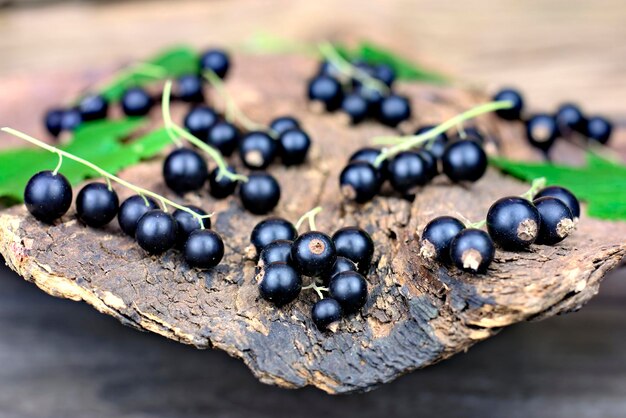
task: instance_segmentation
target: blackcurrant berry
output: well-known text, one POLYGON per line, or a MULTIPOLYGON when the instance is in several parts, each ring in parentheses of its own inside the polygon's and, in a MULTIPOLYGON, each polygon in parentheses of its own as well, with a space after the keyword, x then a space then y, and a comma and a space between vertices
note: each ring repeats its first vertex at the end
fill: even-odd
POLYGON ((193 74, 180 76, 177 80, 175 88, 175 96, 176 98, 185 102, 196 103, 204 102, 203 80, 199 75, 193 74))
POLYGON ((261 251, 257 265, 260 269, 275 262, 280 262, 289 263, 291 259, 291 253, 292 241, 288 240, 276 240, 265 246, 261 251))
POLYGON ((418 152, 406 151, 398 154, 388 163, 387 176, 393 188, 397 191, 403 194, 409 194, 414 193, 417 188, 426 184, 430 179, 431 172, 427 170, 426 164, 418 152))
POLYGON ((118 220, 120 227, 124 233, 133 237, 135 236, 138 222, 141 217, 146 213, 150 211, 159 209, 158 204, 152 199, 147 197, 145 198, 139 195, 133 195, 124 201, 119 208, 118 216, 118 220))
POLYGON ((380 190, 381 184, 381 177, 379 171, 374 166, 367 162, 363 161, 355 161, 348 164, 341 172, 339 181, 341 193, 346 199, 362 203, 370 201, 377 195, 380 190))
POLYGON ((187 239, 184 246, 184 256, 186 261, 190 266, 205 269, 212 268, 218 265, 224 256, 224 244, 219 234, 211 230, 205 229, 199 229, 192 232, 187 239))
POLYGON ((258 215, 267 213, 274 209, 280 200, 281 191, 278 183, 274 177, 267 173, 253 173, 248 176, 248 181, 241 184, 239 190, 240 198, 243 205, 250 212, 258 215))
MULTIPOLYGON (((183 210, 177 209, 171 214, 177 223, 177 240, 176 247, 182 248, 190 235, 193 231, 201 229, 201 222, 205 229, 211 229, 211 222, 210 218, 204 218, 201 220, 188 212, 183 210)), ((202 208, 190 205, 186 207, 199 215, 208 215, 202 208)))
MULTIPOLYGON (((374 166, 376 160, 381 153, 381 149, 371 148, 363 148, 358 150, 349 157, 349 162, 362 161, 366 162, 374 166)), ((379 169, 377 170, 382 179, 386 178, 387 172, 388 160, 383 160, 380 165, 379 169)))
POLYGON ((578 200, 572 192, 565 188, 557 186, 549 186, 539 191, 533 198, 536 199, 543 197, 554 197, 563 201, 570 210, 575 219, 580 217, 580 205, 578 200))
POLYGON ((276 241, 281 240, 291 241, 295 240, 298 235, 297 231, 292 223, 282 218, 268 218, 258 223, 252 230, 250 240, 255 247, 258 254, 269 244, 276 241))
MULTIPOLYGON (((209 175, 209 193, 214 197, 218 199, 223 199, 231 195, 235 192, 238 182, 227 177, 223 175, 220 176, 220 167, 214 168, 209 175)), ((229 166, 228 169, 229 172, 235 174, 236 172, 234 167, 229 166)))
POLYGON ((555 119, 553 116, 546 114, 535 114, 526 123, 526 134, 528 142, 534 147, 543 151, 546 152, 552 147, 559 134, 559 129, 555 119))
POLYGON ((202 105, 194 106, 186 115, 184 119, 184 126, 186 130, 199 139, 208 143, 209 130, 218 122, 219 118, 216 112, 212 108, 202 105))
MULTIPOLYGON (((441 159, 444 153, 446 147, 449 140, 446 133, 441 133, 436 136, 430 140, 423 144, 422 148, 427 150, 437 159, 441 159)), ((433 125, 427 125, 419 128, 415 131, 415 135, 420 135, 425 133, 436 127, 433 125)))
POLYGON ((524 105, 524 101, 521 94, 517 90, 510 88, 505 88, 496 93, 492 100, 497 101, 510 101, 514 105, 510 108, 497 110, 495 113, 501 118, 507 120, 520 120, 524 105))
POLYGON ((147 115, 155 104, 154 99, 143 89, 139 87, 131 87, 125 91, 121 99, 121 106, 123 111, 126 116, 137 117, 147 115))
POLYGON ((321 277, 328 273, 332 268, 336 260, 337 256, 334 243, 328 235, 318 231, 311 231, 302 234, 294 240, 291 251, 291 258, 293 266, 300 274, 313 277, 321 277))
POLYGON ((240 139, 239 146, 239 153, 242 161, 246 167, 253 169, 264 169, 270 165, 278 153, 278 142, 266 133, 258 131, 254 131, 245 135, 240 139))
POLYGON ((338 79, 342 77, 342 73, 341 72, 336 66, 331 63, 327 61, 323 61, 322 63, 321 61, 318 71, 317 75, 323 75, 338 79))
POLYGON ((143 215, 139 220, 137 224, 135 237, 138 244, 142 248, 147 252, 151 254, 161 254, 174 246, 177 238, 177 222, 171 215, 161 210, 151 210, 143 215))
POLYGON ((478 180, 483 176, 486 171, 488 162, 487 156, 482 147, 472 140, 462 140, 448 145, 442 157, 442 163, 443 171, 450 180, 454 182, 468 181, 473 182, 478 180))
POLYGON ((409 100, 405 97, 393 94, 392 94, 382 99, 380 106, 378 117, 380 122, 388 126, 394 127, 407 120, 411 117, 411 108, 409 100))
POLYGON ((343 97, 342 87, 337 80, 328 76, 323 75, 317 76, 308 83, 308 97, 310 101, 322 103, 327 111, 334 111, 340 107, 343 97))
POLYGON ((71 108, 64 111, 61 120, 61 131, 73 131, 80 126, 82 122, 82 118, 79 110, 75 108, 71 108))
POLYGON ((302 281, 300 276, 293 267, 285 263, 279 262, 266 266, 257 276, 260 280, 259 291, 262 298, 278 306, 283 306, 296 299, 300 292, 302 287, 302 281))
POLYGON ((393 68, 385 64, 379 64, 374 67, 373 76, 385 84, 389 87, 391 87, 396 78, 396 74, 393 68))
POLYGON ((356 312, 364 306, 367 300, 367 284, 363 276, 357 272, 347 271, 338 274, 333 277, 329 284, 329 291, 331 298, 336 300, 341 306, 344 313, 348 314, 356 312))
POLYGON ((370 115, 370 111, 369 104, 365 98, 361 95, 357 93, 353 92, 345 96, 342 101, 341 106, 341 110, 348 116, 351 123, 353 124, 357 124, 363 121, 370 115))
POLYGON ((370 235, 364 230, 355 226, 340 228, 333 234, 332 238, 336 249, 337 255, 347 258, 356 264, 359 272, 364 274, 369 271, 374 251, 374 243, 370 235))
POLYGON ((286 131, 292 129, 299 129, 300 125, 298 121, 293 117, 289 116, 284 116, 273 119, 270 124, 270 130, 277 136, 279 136, 286 131))
POLYGON ((211 49, 202 54, 200 58, 200 66, 202 71, 210 70, 214 72, 217 76, 223 79, 227 74, 230 67, 230 61, 228 56, 226 52, 222 50, 218 49, 211 49))
POLYGON ((551 197, 542 197, 532 201, 540 215, 540 224, 539 231, 536 243, 549 245, 553 245, 565 239, 575 228, 575 224, 572 213, 564 202, 557 198, 551 197))
POLYGON ((587 137, 602 144, 606 144, 610 139, 613 128, 611 122, 604 118, 598 116, 594 116, 589 118, 585 129, 587 137))
POLYGON ((109 105, 107 101, 103 96, 96 94, 90 94, 81 99, 78 105, 78 109, 81 115, 81 119, 84 121, 92 121, 96 120, 105 119, 107 116, 109 105))
POLYGON ((463 128, 463 134, 459 133, 456 137, 456 140, 470 140, 475 142, 481 145, 485 143, 485 138, 483 134, 476 126, 471 126, 463 128))
POLYGON ((431 180, 438 175, 439 171, 437 158, 433 154, 432 152, 426 149, 420 149, 417 153, 423 161, 424 165, 424 170, 428 179, 431 180))
POLYGON ((324 330, 331 324, 340 320, 342 316, 342 308, 337 300, 330 298, 326 298, 320 300, 314 304, 311 313, 312 320, 319 330, 324 330))
POLYGON ((53 136, 58 136, 62 130, 62 121, 64 110, 62 109, 51 109, 46 112, 44 121, 47 131, 53 136))
POLYGON ((492 262, 495 255, 495 248, 491 237, 484 231, 477 229, 469 228, 461 231, 450 243, 450 257, 453 262, 459 269, 473 273, 485 273, 488 267, 492 262))
POLYGON ((283 164, 288 166, 302 164, 306 159, 309 148, 311 144, 311 141, 308 135, 303 131, 298 128, 290 129, 282 133, 279 138, 279 151, 283 164))
POLYGON ((356 264, 348 258, 340 256, 338 256, 333 266, 329 272, 322 277, 324 285, 328 285, 331 279, 337 274, 347 271, 353 271, 358 272, 358 268, 356 264))
POLYGON ((64 215, 68 210, 71 204, 73 195, 71 186, 68 180, 60 173, 55 174, 51 171, 41 171, 30 178, 25 188, 24 195, 24 201, 27 209, 35 218, 43 222, 50 223, 64 215))
POLYGON ((191 149, 187 148, 180 148, 171 152, 165 160, 163 166, 163 175, 167 186, 178 194, 182 194, 200 189, 204 184, 208 176, 207 166, 205 161, 198 153, 191 149))
POLYGON ((118 212, 119 206, 119 200, 116 192, 103 183, 90 183, 83 187, 79 192, 76 198, 76 209, 78 218, 87 225, 93 227, 101 227, 107 224, 114 219, 118 212))
POLYGON ((537 239, 540 223, 540 216, 538 211, 530 201, 520 197, 505 197, 496 201, 490 208, 487 214, 487 227, 490 235, 496 244, 507 249, 522 249, 531 245, 537 239))
POLYGON ((420 254, 426 261, 437 261, 441 263, 448 263, 450 260, 450 244, 455 236, 465 228, 464 224, 456 218, 449 216, 440 216, 430 221, 425 227, 421 235, 420 244, 420 254))
POLYGON ((232 124, 225 121, 215 123, 209 130, 208 133, 207 143, 220 151, 225 156, 230 156, 238 146, 239 142, 239 137, 240 135, 238 129, 232 124))
POLYGON ((581 110, 577 105, 571 103, 567 103, 560 106, 555 114, 555 118, 560 136, 568 136, 573 132, 585 133, 586 120, 581 110))
POLYGON ((381 104, 385 96, 378 90, 365 86, 361 86, 354 90, 357 93, 367 101, 368 105, 369 114, 376 116, 380 112, 381 104))

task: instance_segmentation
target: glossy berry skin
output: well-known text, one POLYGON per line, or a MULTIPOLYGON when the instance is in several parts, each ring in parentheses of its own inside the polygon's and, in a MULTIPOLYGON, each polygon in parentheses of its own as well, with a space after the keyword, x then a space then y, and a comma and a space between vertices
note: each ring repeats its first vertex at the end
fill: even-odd
POLYGON ((293 267, 285 263, 277 262, 267 266, 256 276, 261 279, 259 286, 259 290, 261 297, 277 306, 283 306, 296 299, 300 292, 302 287, 302 281, 300 276, 293 267))
POLYGON ((394 70, 389 66, 385 64, 380 64, 375 66, 373 72, 373 76, 377 79, 381 81, 389 87, 391 87, 396 78, 396 74, 394 70))
POLYGON ((46 112, 44 119, 44 123, 48 132, 55 137, 59 135, 62 130, 62 124, 61 124, 64 111, 63 109, 51 109, 46 112))
POLYGON ((118 212, 118 220, 120 227, 124 233, 133 237, 135 236, 138 222, 141 217, 146 213, 150 211, 159 209, 158 204, 153 199, 146 197, 147 203, 142 196, 134 195, 124 201, 121 205, 118 212))
POLYGON ((341 306, 335 299, 329 298, 321 299, 313 305, 311 312, 311 316, 314 323, 319 330, 323 331, 331 324, 340 320, 343 313, 341 306))
POLYGON ((481 274, 486 272, 495 255, 495 246, 490 236, 484 231, 477 229, 470 228, 462 231, 454 238, 450 244, 450 258, 457 268, 468 272, 481 274))
POLYGON ((148 114, 156 102, 154 100, 144 89, 137 87, 133 87, 126 90, 121 99, 121 105, 123 112, 126 116, 135 117, 144 116, 148 114))
POLYGON ((343 98, 341 105, 341 109, 343 113, 347 115, 349 119, 351 124, 357 124, 361 122, 367 118, 370 114, 370 109, 369 104, 366 99, 357 93, 350 93, 343 98))
POLYGON ((248 176, 249 180, 241 184, 239 190, 240 199, 244 207, 250 212, 258 215, 265 214, 273 210, 279 202, 281 194, 280 186, 274 177, 266 173, 253 173, 248 176))
POLYGON ((367 300, 367 284, 363 276, 357 272, 347 271, 338 274, 333 277, 329 284, 329 291, 331 298, 335 299, 341 306, 344 313, 348 314, 356 312, 364 306, 367 300))
POLYGON ((83 121, 92 121, 96 120, 105 119, 108 113, 109 105, 107 101, 103 96, 96 94, 89 94, 80 101, 78 105, 78 110, 80 111, 81 117, 83 121))
POLYGON ((210 49, 203 53, 200 58, 200 66, 202 71, 210 70, 214 72, 217 76, 223 79, 225 78, 227 74, 230 67, 230 60, 226 52, 222 50, 218 49, 210 49))
POLYGON ((555 118, 560 136, 568 136, 573 132, 585 133, 586 120, 582 112, 578 106, 572 103, 567 103, 560 106, 555 114, 555 118))
POLYGON ((68 180, 60 173, 55 174, 51 171, 41 171, 30 178, 25 188, 24 195, 24 201, 27 209, 37 220, 47 223, 51 223, 65 214, 68 210, 71 204, 73 195, 71 186, 68 180))
POLYGON ((335 246, 331 238, 327 235, 318 231, 311 231, 302 234, 294 240, 291 251, 291 256, 292 264, 299 273, 306 276, 317 277, 322 277, 331 270, 337 258, 335 246))
POLYGON ((359 272, 364 274, 369 271, 374 251, 374 243, 370 235, 364 230, 354 226, 340 228, 333 234, 332 238, 338 256, 347 258, 356 264, 359 272))
POLYGON ((449 216, 441 216, 433 219, 426 225, 421 235, 420 244, 420 254, 426 261, 437 261, 441 263, 448 263, 450 260, 450 245, 455 236, 465 228, 464 224, 456 218, 449 216))
POLYGON ((117 194, 114 190, 110 190, 106 184, 102 183, 91 183, 84 186, 77 195, 75 204, 78 218, 86 225, 97 228, 105 225, 114 219, 118 212, 119 208, 119 200, 117 194))
POLYGON ((431 180, 439 174, 438 162, 437 159, 432 152, 426 149, 420 149, 417 153, 423 161, 424 165, 424 170, 428 180, 431 180))
POLYGON ((359 86, 359 87, 355 89, 355 92, 365 99, 368 104, 368 109, 371 116, 377 116, 380 111, 381 105, 384 98, 383 94, 379 91, 374 89, 363 86, 359 86))
MULTIPOLYGON (((440 133, 432 139, 427 142, 428 143, 423 144, 422 149, 428 150, 436 159, 441 159, 443 155, 449 140, 446 133, 440 133)), ((434 125, 427 125, 419 128, 415 131, 415 135, 420 135, 427 132, 435 127, 434 125)))
POLYGON ((199 106, 194 106, 186 115, 183 122, 185 129, 193 135, 204 142, 208 143, 209 130, 218 122, 219 118, 216 112, 208 106, 201 105, 199 106))
POLYGON ((514 196, 499 199, 489 208, 486 219, 488 231, 494 242, 504 249, 523 249, 529 247, 537 238, 541 219, 538 211, 531 202, 523 198, 514 196))
MULTIPOLYGON (((362 161, 366 162, 374 166, 375 161, 381 153, 381 149, 371 148, 362 148, 353 153, 349 158, 349 162, 362 161)), ((380 165, 380 168, 377 170, 382 180, 386 178, 387 172, 388 160, 384 160, 380 165)))
POLYGON ((534 147, 545 152, 547 152, 553 145, 559 134, 559 129, 556 121, 553 116, 546 114, 535 114, 526 123, 526 134, 528 142, 534 147))
POLYGON ((564 202, 571 212, 574 218, 580 218, 580 205, 578 200, 572 192, 565 188, 557 186, 549 186, 539 191, 534 197, 534 199, 545 197, 554 197, 564 202))
POLYGON ((370 201, 377 195, 380 190, 381 184, 381 176, 379 171, 372 165, 365 161, 355 161, 348 164, 341 172, 339 180, 341 193, 344 198, 359 203, 364 203, 370 201))
POLYGON ((288 240, 277 240, 270 243, 263 248, 260 254, 257 266, 261 268, 275 262, 279 262, 290 263, 291 259, 291 253, 292 241, 288 240))
POLYGON ((179 148, 170 153, 164 162, 163 167, 163 176, 168 187, 177 193, 182 195, 187 192, 200 189, 204 184, 208 176, 207 166, 205 161, 198 153, 191 149, 187 148, 179 148))
POLYGON ((136 240, 140 247, 150 254, 161 254, 174 246, 177 238, 177 225, 176 221, 171 215, 160 210, 151 210, 143 215, 138 221, 135 236, 136 240))
MULTIPOLYGON (((187 239, 193 231, 202 229, 200 224, 200 220, 188 212, 178 209, 171 214, 177 223, 177 239, 176 246, 179 248, 183 248, 187 239)), ((206 211, 196 206, 188 205, 187 208, 200 215, 207 215, 206 211)), ((204 228, 209 229, 211 228, 211 222, 210 218, 205 218, 201 221, 204 228)))
POLYGON ((263 169, 269 166, 277 155, 279 150, 278 142, 268 135, 266 132, 254 131, 245 135, 240 139, 239 146, 239 153, 242 161, 245 166, 251 169, 263 169))
POLYGON ((351 271, 358 272, 358 269, 356 264, 348 258, 340 256, 338 256, 333 266, 329 271, 329 272, 322 277, 324 285, 328 285, 331 279, 337 274, 347 271, 351 271))
POLYGON ((73 131, 80 126, 83 121, 79 110, 75 108, 71 108, 65 110, 62 115, 61 122, 61 131, 73 131))
POLYGON ((431 172, 427 169, 426 164, 418 152, 406 151, 398 154, 388 163, 387 176, 393 188, 400 193, 405 194, 414 193, 419 186, 423 186, 429 181, 431 172))
POLYGON ((284 116, 273 119, 270 124, 270 130, 277 136, 279 136, 286 131, 292 129, 299 129, 300 125, 298 121, 294 118, 290 116, 284 116))
POLYGON ((175 89, 175 97, 181 101, 193 103, 200 103, 204 101, 203 81, 200 76, 194 74, 182 75, 177 79, 175 89))
POLYGON ((462 140, 448 145, 442 157, 442 163, 443 171, 450 180, 454 182, 468 181, 474 182, 480 179, 486 171, 488 162, 487 156, 482 147, 472 140, 462 140))
POLYGON ((533 200, 533 203, 539 212, 541 221, 538 235, 536 243, 540 244, 553 245, 565 239, 575 228, 575 223, 572 213, 564 202, 554 197, 544 197, 533 200))
MULTIPOLYGON (((235 192, 238 182, 234 181, 223 175, 219 176, 220 171, 219 167, 217 167, 211 171, 208 178, 209 182, 209 192, 214 198, 219 199, 223 199, 231 195, 235 192)), ((234 174, 236 172, 234 168, 229 166, 228 171, 234 174)))
POLYGON ((218 265, 224 256, 224 245, 220 235, 212 230, 204 229, 199 229, 190 233, 184 245, 184 256, 186 261, 190 266, 198 268, 207 269, 212 268, 218 265))
POLYGON ((238 146, 240 134, 237 128, 232 124, 225 121, 221 121, 216 123, 209 129, 208 134, 207 143, 220 151, 225 156, 230 156, 238 146))
POLYGON ((333 111, 340 108, 343 97, 343 91, 341 86, 337 80, 328 76, 323 75, 317 76, 308 83, 308 97, 310 101, 322 103, 327 111, 333 111))
POLYGON ((392 94, 382 99, 378 115, 378 120, 385 125, 394 127, 407 120, 411 117, 411 108, 409 100, 405 97, 393 94, 392 94))
POLYGON ((471 126, 463 128, 463 137, 460 131, 456 140, 471 140, 481 145, 485 142, 485 138, 483 134, 476 126, 471 126))
POLYGON ((307 154, 311 144, 311 141, 308 135, 303 131, 298 128, 294 128, 286 131, 281 134, 278 140, 279 144, 279 154, 284 165, 288 166, 301 164, 306 160, 307 154))
POLYGON ((496 93, 493 98, 493 101, 509 101, 513 103, 513 107, 506 109, 500 109, 495 112, 500 118, 511 121, 520 119, 524 106, 524 101, 521 94, 517 90, 510 88, 505 88, 496 93))
POLYGON ((606 144, 610 139, 613 128, 611 122, 604 118, 597 116, 588 118, 586 129, 586 134, 589 139, 599 142, 601 144, 606 144))
POLYGON ((258 223, 252 230, 250 240, 259 254, 268 244, 280 240, 291 241, 295 240, 298 235, 297 231, 292 223, 282 218, 268 218, 258 223))

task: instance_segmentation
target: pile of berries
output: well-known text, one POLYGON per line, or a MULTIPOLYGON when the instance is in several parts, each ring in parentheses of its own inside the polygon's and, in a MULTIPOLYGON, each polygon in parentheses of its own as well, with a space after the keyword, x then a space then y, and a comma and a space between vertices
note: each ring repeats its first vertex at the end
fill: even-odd
POLYGON ((374 244, 368 232, 356 227, 347 227, 337 230, 331 237, 323 232, 312 230, 299 235, 293 224, 282 218, 269 218, 256 225, 251 233, 251 242, 258 254, 257 277, 261 297, 277 306, 283 306, 295 300, 303 289, 314 289, 321 298, 312 308, 312 318, 317 327, 322 330, 343 317, 359 311, 367 301, 367 283, 364 276, 369 271, 374 251, 374 244), (303 276, 311 279, 310 285, 303 287, 303 276), (327 292, 330 296, 323 299, 322 292, 327 292))
POLYGON ((462 221, 450 216, 441 216, 430 221, 423 230, 420 239, 420 254, 428 262, 436 261, 445 264, 453 263, 459 269, 473 273, 485 273, 494 257, 496 245, 503 249, 514 251, 523 251, 533 244, 555 245, 567 237, 575 228, 580 212, 579 202, 571 192, 562 187, 552 186, 543 189, 533 196, 532 202, 524 197, 515 196, 500 198, 488 210, 486 221, 488 233, 475 226, 466 227, 462 221))

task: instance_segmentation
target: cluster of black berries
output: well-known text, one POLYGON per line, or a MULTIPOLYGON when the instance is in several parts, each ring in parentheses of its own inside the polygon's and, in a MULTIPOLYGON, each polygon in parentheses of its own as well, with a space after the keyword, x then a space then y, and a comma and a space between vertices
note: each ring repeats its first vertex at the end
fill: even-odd
MULTIPOLYGON (((216 266, 221 260, 224 254, 224 246, 220 235, 209 229, 211 225, 209 218, 196 217, 186 211, 178 209, 172 215, 160 209, 158 205, 152 198, 138 195, 131 196, 120 205, 117 194, 108 184, 95 182, 86 185, 79 191, 75 202, 77 217, 85 225, 96 228, 105 226, 117 216, 120 227, 127 234, 135 238, 138 244, 150 254, 160 254, 175 246, 180 249, 189 265, 202 268, 210 268, 216 266)), ((71 185, 62 174, 49 171, 43 171, 34 175, 25 186, 24 199, 28 211, 37 219, 50 224, 64 215, 71 206, 73 194, 71 185)), ((196 207, 187 207, 201 216, 207 215, 205 211, 196 207)))
POLYGON ((353 62, 352 67, 367 78, 375 81, 371 83, 348 76, 341 72, 337 66, 325 60, 320 66, 317 74, 308 82, 308 97, 310 101, 329 112, 340 110, 347 116, 352 124, 357 124, 369 118, 376 120, 388 126, 395 127, 411 117, 411 106, 408 98, 394 93, 392 87, 396 77, 395 71, 390 67, 384 64, 372 65, 361 61, 353 62))
POLYGON ((579 202, 571 192, 562 187, 552 186, 543 189, 533 197, 532 202, 520 196, 505 197, 498 200, 490 207, 486 219, 488 233, 478 228, 468 228, 459 220, 450 216, 437 217, 428 223, 422 232, 420 240, 420 255, 429 262, 436 261, 446 264, 452 262, 457 268, 473 273, 485 273, 494 257, 496 245, 504 249, 518 251, 526 249, 533 243, 553 245, 565 239, 573 230, 580 215, 579 202))
POLYGON ((257 278, 261 297, 277 306, 282 306, 296 299, 303 287, 302 276, 311 277, 312 284, 303 288, 328 292, 330 297, 319 300, 312 308, 312 318, 318 329, 324 329, 344 316, 357 312, 363 307, 367 299, 367 284, 364 276, 369 270, 374 251, 374 244, 369 234, 365 231, 356 227, 345 227, 335 232, 332 237, 315 230, 298 235, 296 228, 289 221, 279 218, 269 218, 256 225, 251 234, 251 241, 258 255, 257 278))
MULTIPOLYGON (((379 193, 384 182, 388 180, 394 190, 404 195, 414 194, 417 189, 427 184, 442 172, 453 182, 475 182, 483 176, 487 168, 488 160, 483 147, 484 137, 476 128, 471 127, 464 130, 463 134, 450 138, 443 132, 422 145, 416 150, 400 152, 389 160, 383 160, 378 166, 374 166, 382 151, 378 148, 364 148, 357 151, 351 156, 346 167, 342 171, 339 179, 342 195, 347 199, 362 203, 369 201, 379 193)), ((435 127, 425 126, 416 130, 416 135, 424 134, 435 127)))
POLYGON ((497 115, 503 119, 511 121, 520 120, 525 123, 527 139, 531 145, 547 154, 558 138, 570 138, 576 133, 600 144, 605 144, 609 141, 612 131, 612 123, 602 116, 586 116, 577 105, 570 103, 562 104, 554 114, 540 113, 525 117, 523 113, 524 109, 524 100, 521 94, 515 89, 506 88, 500 91, 494 96, 494 100, 509 100, 515 105, 511 108, 496 111, 497 115))

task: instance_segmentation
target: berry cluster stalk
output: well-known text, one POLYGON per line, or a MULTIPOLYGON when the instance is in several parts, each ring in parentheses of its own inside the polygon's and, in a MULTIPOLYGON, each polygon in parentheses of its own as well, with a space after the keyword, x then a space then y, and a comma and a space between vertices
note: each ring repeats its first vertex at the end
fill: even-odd
POLYGON ((308 220, 310 229, 312 231, 316 231, 315 216, 322 211, 322 207, 317 207, 305 213, 297 222, 295 226, 296 230, 300 230, 299 229, 305 220, 308 220))
POLYGON ((105 90, 117 85, 121 85, 125 87, 130 84, 135 77, 140 76, 153 78, 156 80, 165 78, 167 75, 167 71, 162 67, 158 65, 148 63, 138 62, 123 69, 112 76, 109 80, 99 83, 100 89, 105 90))

